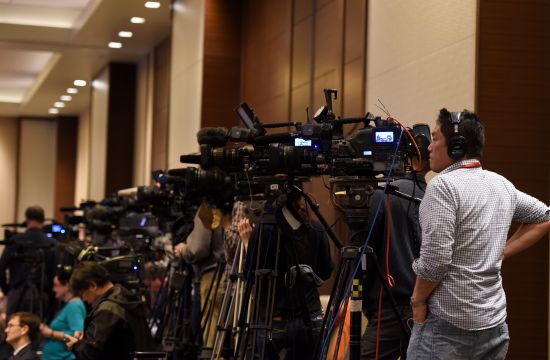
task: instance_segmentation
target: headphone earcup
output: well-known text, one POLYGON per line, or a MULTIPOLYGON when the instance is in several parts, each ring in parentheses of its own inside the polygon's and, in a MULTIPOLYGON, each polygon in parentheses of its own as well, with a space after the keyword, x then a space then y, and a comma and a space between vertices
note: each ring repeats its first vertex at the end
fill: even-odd
POLYGON ((450 140, 447 148, 447 152, 450 158, 451 157, 453 160, 457 161, 463 158, 466 154, 466 142, 464 137, 460 135, 456 134, 454 134, 450 140))

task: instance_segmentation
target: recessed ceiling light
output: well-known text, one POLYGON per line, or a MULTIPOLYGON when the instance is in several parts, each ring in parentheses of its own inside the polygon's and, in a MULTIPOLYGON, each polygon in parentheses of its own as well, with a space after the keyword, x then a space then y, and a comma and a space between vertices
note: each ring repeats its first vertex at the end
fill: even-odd
POLYGON ((85 80, 76 80, 72 83, 76 86, 82 87, 87 85, 85 84, 87 84, 85 80))
POLYGON ((145 23, 145 18, 141 17, 132 17, 131 20, 132 23, 137 24, 141 24, 145 23))
POLYGON ((78 93, 78 89, 74 88, 70 87, 72 88, 67 88, 66 92, 70 94, 76 94, 78 93))
POLYGON ((148 1, 145 3, 145 7, 148 8, 155 9, 160 7, 160 2, 156 1, 148 1))
POLYGON ((71 101, 72 99, 73 98, 69 95, 63 95, 59 98, 63 101, 71 101))
POLYGON ((54 105, 54 107, 61 108, 65 107, 65 103, 63 102, 55 102, 54 105))
POLYGON ((120 37, 127 38, 131 38, 133 35, 134 34, 130 31, 119 31, 118 36, 120 37))
POLYGON ((109 42, 108 46, 111 48, 113 48, 117 49, 122 47, 122 43, 118 42, 109 42))
POLYGON ((53 114, 57 114, 59 113, 59 109, 55 108, 50 108, 48 111, 48 113, 53 114))

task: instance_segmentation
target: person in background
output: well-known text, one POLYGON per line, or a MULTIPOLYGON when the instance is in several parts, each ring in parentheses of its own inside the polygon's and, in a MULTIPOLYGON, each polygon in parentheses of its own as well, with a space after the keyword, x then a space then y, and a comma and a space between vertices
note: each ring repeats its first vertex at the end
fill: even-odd
POLYGON ((45 340, 43 345, 42 356, 42 360, 64 360, 75 359, 75 355, 67 348, 66 343, 75 332, 82 332, 84 328, 84 322, 86 315, 85 305, 79 296, 74 295, 71 290, 69 284, 68 279, 60 278, 60 276, 55 276, 53 290, 57 299, 64 302, 64 306, 55 317, 49 326, 43 323, 40 327, 40 332, 45 340))
POLYGON ((7 316, 20 311, 31 312, 42 317, 47 317, 49 308, 50 291, 55 273, 55 254, 54 247, 56 240, 47 237, 42 229, 45 219, 44 210, 39 206, 31 206, 25 210, 25 222, 27 229, 24 233, 15 235, 10 239, 11 245, 6 246, 0 260, 0 287, 8 299, 7 316), (7 281, 6 270, 10 273, 9 282, 7 281))
POLYGON ((8 359, 12 360, 37 360, 39 359, 33 346, 37 342, 39 334, 40 319, 34 314, 26 312, 19 312, 11 315, 5 330, 6 335, 6 340, 14 349, 13 355, 8 359))
POLYGON ((153 340, 146 319, 146 304, 139 296, 131 293, 121 285, 112 283, 109 272, 101 265, 93 262, 82 262, 73 272, 70 279, 70 284, 73 294, 79 294, 92 308, 85 321, 84 334, 76 332, 74 337, 69 335, 67 345, 75 354, 77 359, 94 359, 101 360, 105 359, 128 360, 133 359, 132 353, 138 351, 153 351, 153 340))

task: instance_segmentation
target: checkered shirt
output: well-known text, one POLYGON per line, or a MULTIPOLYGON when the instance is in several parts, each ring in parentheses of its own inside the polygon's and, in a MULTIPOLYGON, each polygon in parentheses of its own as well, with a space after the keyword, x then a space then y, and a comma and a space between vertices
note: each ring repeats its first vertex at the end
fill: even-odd
POLYGON ((506 318, 506 300, 500 272, 503 252, 512 220, 524 223, 538 223, 550 219, 550 210, 547 205, 532 197, 515 189, 512 183, 496 173, 484 170, 480 167, 463 167, 469 163, 475 163, 477 160, 464 160, 448 167, 429 183, 419 210, 419 217, 422 230, 422 241, 420 257, 413 262, 413 269, 417 276, 429 281, 439 282, 428 302, 429 311, 438 317, 460 328, 468 330, 480 330, 490 328, 504 322, 506 318))

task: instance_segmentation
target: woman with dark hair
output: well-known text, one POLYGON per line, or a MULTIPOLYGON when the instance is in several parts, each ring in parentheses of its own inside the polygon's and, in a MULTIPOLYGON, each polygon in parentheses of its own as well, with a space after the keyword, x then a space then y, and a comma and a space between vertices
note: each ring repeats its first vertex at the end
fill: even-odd
POLYGON ((86 316, 86 311, 85 306, 80 297, 74 295, 70 288, 68 280, 60 279, 57 275, 54 279, 53 290, 57 299, 63 301, 65 304, 50 324, 51 325, 42 324, 40 328, 41 333, 45 340, 43 347, 42 360, 62 360, 75 359, 75 355, 69 350, 65 344, 68 339, 67 335, 74 336, 75 331, 83 332, 84 326, 84 320, 86 316))

